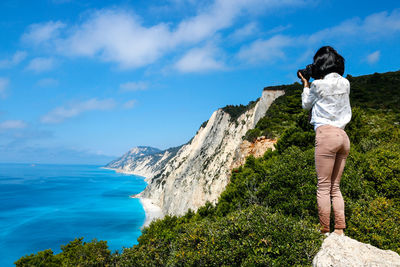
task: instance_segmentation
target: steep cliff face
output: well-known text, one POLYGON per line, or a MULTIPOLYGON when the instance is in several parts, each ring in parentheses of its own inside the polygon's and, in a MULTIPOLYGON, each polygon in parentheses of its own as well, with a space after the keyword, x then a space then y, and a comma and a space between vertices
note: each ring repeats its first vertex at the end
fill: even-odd
POLYGON ((259 119, 263 117, 269 107, 276 98, 284 94, 282 90, 264 90, 258 101, 233 121, 230 114, 221 108, 214 112, 206 124, 201 126, 196 135, 188 143, 176 148, 172 151, 167 150, 133 159, 129 164, 115 164, 111 167, 131 173, 145 176, 148 184, 144 191, 135 196, 149 200, 161 208, 163 214, 183 215, 188 209, 196 210, 208 201, 215 203, 229 181, 229 176, 232 168, 237 166, 244 162, 244 158, 249 154, 262 154, 269 147, 273 146, 274 140, 258 140, 258 145, 252 145, 248 142, 241 139, 249 129, 254 128, 259 119))

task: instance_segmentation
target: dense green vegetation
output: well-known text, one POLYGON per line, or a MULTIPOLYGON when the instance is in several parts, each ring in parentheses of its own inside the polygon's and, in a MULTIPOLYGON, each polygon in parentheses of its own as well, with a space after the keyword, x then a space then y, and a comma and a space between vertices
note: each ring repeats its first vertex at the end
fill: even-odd
POLYGON ((237 118, 248 110, 252 108, 256 105, 259 100, 259 98, 255 101, 248 101, 250 102, 246 105, 241 105, 243 104, 237 105, 227 105, 221 109, 230 115, 230 121, 232 122, 236 122, 238 125, 237 118))
MULTIPOLYGON (((246 138, 266 135, 279 138, 275 151, 269 150, 260 158, 248 157, 245 164, 233 170, 230 182, 215 205, 208 203, 194 212, 190 210, 183 216, 167 216, 163 219, 152 222, 149 227, 144 228, 138 244, 119 253, 111 253, 104 243, 95 240, 89 243, 82 243, 81 239, 73 241, 62 249, 60 254, 54 255, 50 249, 37 254, 23 257, 16 262, 17 266, 158 266, 229 266, 233 265, 284 266, 309 266, 324 237, 318 232, 316 193, 317 181, 314 164, 314 131, 308 123, 308 113, 301 109, 301 85, 295 84, 279 87, 287 93, 275 101, 263 119, 256 126, 256 130, 248 131, 246 138)), ((351 150, 342 178, 341 187, 346 207, 346 235, 381 248, 400 252, 400 163, 400 72, 355 77, 347 76, 351 82, 352 121, 345 127, 351 141, 351 150)))
POLYGON ((50 249, 42 251, 37 254, 33 254, 20 258, 15 264, 18 266, 68 266, 109 266, 116 262, 115 253, 113 256, 108 248, 106 241, 98 241, 95 239, 88 243, 82 242, 83 238, 77 238, 73 241, 72 241, 66 245, 61 247, 62 252, 58 254, 54 255, 52 250, 50 249))

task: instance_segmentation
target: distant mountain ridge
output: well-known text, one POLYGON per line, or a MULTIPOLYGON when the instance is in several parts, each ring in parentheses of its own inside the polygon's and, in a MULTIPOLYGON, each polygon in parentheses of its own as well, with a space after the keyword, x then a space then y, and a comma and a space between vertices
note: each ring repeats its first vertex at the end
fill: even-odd
POLYGON ((154 147, 146 146, 140 146, 134 147, 118 159, 112 161, 105 166, 105 168, 113 169, 120 172, 142 176, 146 177, 146 181, 148 182, 148 177, 159 173, 171 157, 175 156, 180 147, 184 146, 182 144, 181 146, 173 147, 163 150, 154 147))
POLYGON ((131 161, 136 159, 140 157, 156 153, 161 151, 160 149, 148 146, 138 146, 133 148, 126 153, 121 157, 107 164, 106 168, 107 167, 113 168, 114 167, 123 166, 127 164, 131 161))

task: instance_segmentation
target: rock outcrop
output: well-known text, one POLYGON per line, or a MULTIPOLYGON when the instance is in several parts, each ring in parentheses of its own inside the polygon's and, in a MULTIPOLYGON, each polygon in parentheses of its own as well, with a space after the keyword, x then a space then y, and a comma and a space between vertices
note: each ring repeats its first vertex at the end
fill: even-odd
POLYGON ((278 140, 268 139, 264 136, 259 136, 254 142, 250 142, 246 140, 243 140, 239 147, 240 148, 235 151, 235 155, 232 163, 229 169, 230 170, 231 170, 240 166, 244 164, 247 156, 252 155, 255 157, 259 157, 263 156, 265 152, 269 149, 275 150, 274 144, 275 145, 277 141, 278 140))
POLYGON ((144 199, 161 208, 163 214, 182 215, 189 209, 195 211, 208 201, 214 204, 227 185, 232 168, 236 167, 244 163, 245 157, 250 154, 261 155, 274 144, 274 140, 259 138, 254 144, 242 139, 248 130, 254 128, 257 123, 265 114, 269 107, 275 99, 284 94, 284 90, 264 90, 261 97, 237 117, 233 119, 230 113, 221 108, 213 112, 209 120, 201 126, 194 137, 187 143, 179 147, 136 158, 124 163, 120 160, 119 164, 107 165, 107 167, 134 174, 145 176, 148 184, 144 191, 134 196, 144 199))
POLYGON ((324 240, 324 241, 319 251, 313 260, 313 267, 329 267, 333 266, 338 267, 357 267, 361 266, 378 267, 391 267, 400 266, 400 256, 396 253, 390 250, 381 250, 369 244, 362 243, 349 237, 332 233, 324 240))

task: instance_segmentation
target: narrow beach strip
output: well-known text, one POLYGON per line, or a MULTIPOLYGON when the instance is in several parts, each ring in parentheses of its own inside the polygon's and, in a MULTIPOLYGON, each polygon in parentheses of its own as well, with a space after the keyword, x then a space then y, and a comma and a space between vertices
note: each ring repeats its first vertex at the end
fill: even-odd
POLYGON ((139 198, 145 212, 146 219, 144 225, 140 228, 142 229, 147 226, 151 223, 151 221, 158 219, 156 218, 161 218, 163 215, 161 208, 153 203, 151 199, 138 197, 136 195, 132 195, 129 197, 134 198, 139 198))

